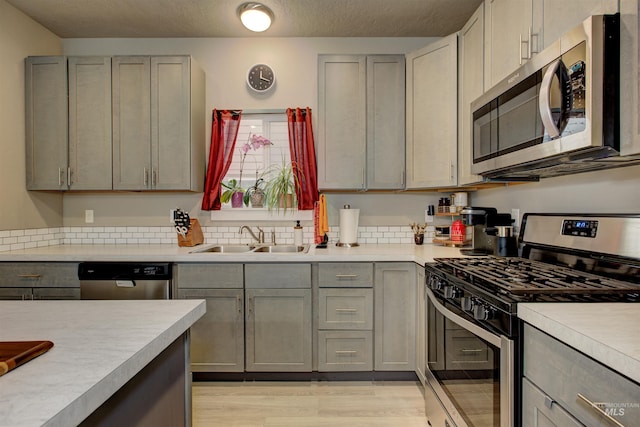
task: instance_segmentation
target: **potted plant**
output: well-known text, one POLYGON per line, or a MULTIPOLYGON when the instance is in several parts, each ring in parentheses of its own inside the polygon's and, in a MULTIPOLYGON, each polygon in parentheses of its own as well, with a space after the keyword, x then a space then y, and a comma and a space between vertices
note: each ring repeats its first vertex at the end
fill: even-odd
POLYGON ((277 210, 283 208, 286 213, 287 208, 292 208, 297 205, 296 190, 297 178, 295 172, 295 166, 293 162, 285 162, 283 158, 281 165, 273 164, 266 173, 270 176, 266 184, 266 201, 267 207, 271 210, 275 208, 277 210))
POLYGON ((258 174, 256 170, 256 181, 254 185, 248 188, 244 195, 244 202, 248 207, 250 202, 252 208, 262 208, 264 204, 265 198, 265 193, 264 188, 265 182, 263 178, 258 178, 258 174))
POLYGON ((242 207, 245 190, 240 186, 240 181, 235 179, 231 179, 226 183, 222 182, 222 185, 225 189, 221 195, 220 200, 223 203, 227 203, 231 201, 232 207, 237 208, 242 207))

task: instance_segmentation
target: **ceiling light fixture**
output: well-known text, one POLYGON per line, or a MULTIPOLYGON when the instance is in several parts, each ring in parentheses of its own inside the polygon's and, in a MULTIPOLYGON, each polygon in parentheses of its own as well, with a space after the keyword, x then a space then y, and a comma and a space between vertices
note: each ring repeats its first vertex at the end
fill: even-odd
POLYGON ((266 6, 260 3, 248 2, 249 3, 244 3, 239 6, 237 11, 243 25, 248 29, 255 32, 262 32, 268 29, 274 19, 273 12, 266 6))

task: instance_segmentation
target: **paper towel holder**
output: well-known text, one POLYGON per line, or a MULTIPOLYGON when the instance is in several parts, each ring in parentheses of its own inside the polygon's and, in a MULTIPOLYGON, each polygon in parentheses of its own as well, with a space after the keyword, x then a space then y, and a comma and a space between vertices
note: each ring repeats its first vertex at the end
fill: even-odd
MULTIPOLYGON (((360 245, 356 242, 342 242, 340 241, 336 243, 337 248, 338 247, 356 247, 360 245)), ((348 204, 343 205, 343 209, 349 209, 352 207, 348 204)), ((341 223, 341 227, 342 229, 342 225, 341 223)), ((357 230, 357 225, 356 227, 357 230)), ((357 224, 357 220, 356 223, 357 224)))

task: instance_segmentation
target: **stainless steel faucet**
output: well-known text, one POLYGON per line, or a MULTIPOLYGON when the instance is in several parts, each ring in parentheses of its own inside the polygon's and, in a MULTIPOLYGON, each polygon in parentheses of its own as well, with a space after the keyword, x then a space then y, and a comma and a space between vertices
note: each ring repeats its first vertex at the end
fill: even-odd
POLYGON ((240 227, 239 234, 242 234, 244 230, 248 231, 254 240, 255 239, 258 243, 263 244, 264 242, 264 230, 259 227, 257 227, 258 231, 258 236, 256 236, 249 226, 244 225, 240 227))

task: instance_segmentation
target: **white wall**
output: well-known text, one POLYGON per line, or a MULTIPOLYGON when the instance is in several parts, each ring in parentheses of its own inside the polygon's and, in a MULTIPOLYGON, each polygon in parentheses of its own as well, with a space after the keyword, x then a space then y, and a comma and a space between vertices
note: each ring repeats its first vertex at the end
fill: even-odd
POLYGON ((0 230, 6 230, 51 227, 58 227, 62 225, 62 197, 59 193, 26 192, 25 149, 25 102, 24 79, 24 57, 35 55, 59 55, 62 51, 62 43, 59 38, 13 7, 4 0, 0 0, 0 93, 0 230))

